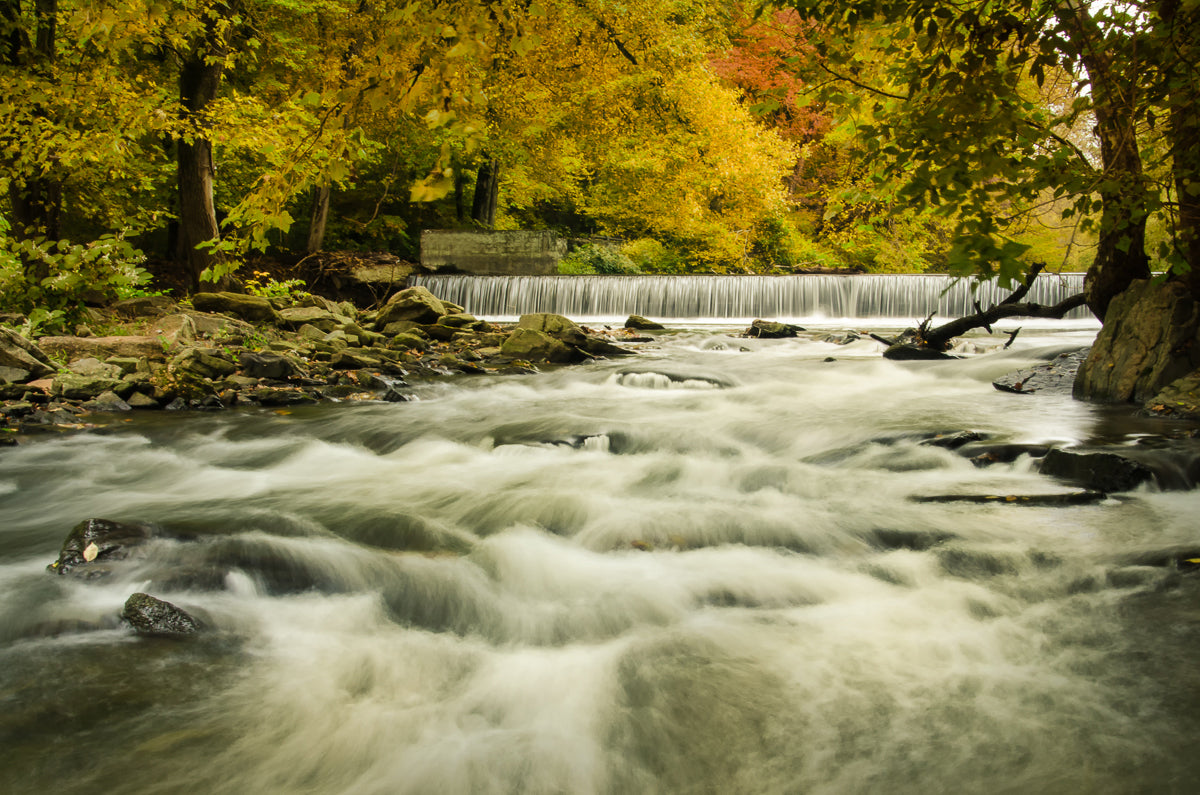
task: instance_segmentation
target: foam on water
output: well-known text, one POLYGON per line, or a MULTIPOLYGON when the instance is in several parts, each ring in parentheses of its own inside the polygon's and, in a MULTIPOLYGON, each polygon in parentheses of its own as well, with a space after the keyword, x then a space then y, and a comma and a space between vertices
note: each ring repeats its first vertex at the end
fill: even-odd
POLYGON ((0 785, 9 792, 675 793, 680 792, 1184 792, 1200 770, 1192 748, 1198 732, 1196 581, 1145 561, 1147 553, 1195 543, 1195 494, 1140 490, 1100 504, 1062 508, 913 502, 919 495, 1048 493, 1067 489, 1038 475, 1028 457, 986 468, 920 441, 931 433, 974 429, 1008 441, 1084 440, 1111 421, 1098 409, 1064 399, 999 394, 989 379, 1070 346, 1072 334, 1023 338, 1011 351, 978 337, 987 354, 956 362, 894 363, 877 359, 879 344, 862 340, 849 350, 816 339, 746 340, 696 328, 667 336, 639 357, 520 377, 420 386, 422 402, 137 420, 101 433, 27 444, 0 454, 0 567, 0 730, 7 754, 0 785), (87 516, 155 522, 163 534, 96 581, 45 574, 68 529, 87 516), (142 589, 200 615, 213 630, 190 643, 133 638, 115 620, 125 596, 142 589))

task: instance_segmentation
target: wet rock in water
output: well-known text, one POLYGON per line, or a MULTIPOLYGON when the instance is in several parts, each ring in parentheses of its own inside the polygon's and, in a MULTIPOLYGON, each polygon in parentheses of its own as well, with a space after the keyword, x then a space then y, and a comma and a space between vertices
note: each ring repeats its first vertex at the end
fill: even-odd
POLYGON ((564 342, 538 330, 526 328, 519 328, 510 335, 501 346, 501 354, 512 359, 536 362, 568 363, 584 359, 584 355, 564 342))
POLYGON ((775 321, 769 321, 761 319, 755 319, 745 333, 747 337, 764 338, 785 338, 796 337, 799 331, 805 331, 802 327, 775 321))
POLYGON ((638 315, 630 315, 624 323, 624 328, 628 329, 643 330, 664 330, 665 326, 662 324, 638 315))
POLYGON ((920 445, 937 447, 952 450, 956 450, 969 443, 982 441, 987 438, 985 434, 975 431, 961 431, 953 433, 942 434, 920 441, 920 445))
POLYGON ((1038 444, 1014 443, 999 443, 997 444, 967 445, 959 449, 959 453, 968 457, 975 466, 982 467, 999 463, 1012 463, 1024 454, 1032 458, 1042 458, 1052 449, 1048 445, 1038 444))
POLYGON ((613 356, 634 355, 633 351, 621 347, 596 337, 589 337, 583 347, 588 354, 594 356, 613 356))
POLYGON ((915 496, 909 497, 913 502, 930 503, 965 502, 980 504, 1007 504, 1031 506, 1067 506, 1100 502, 1107 498, 1107 494, 1101 491, 1089 491, 1058 494, 1012 495, 986 495, 958 494, 915 496))
POLYGON ((144 593, 139 592, 131 595, 125 603, 121 616, 139 635, 162 637, 179 637, 195 634, 201 631, 202 627, 201 623, 187 612, 177 606, 144 593))
POLYGON ((888 347, 884 352, 883 357, 887 359, 899 361, 940 360, 955 359, 959 357, 940 351, 910 343, 898 342, 888 347))
POLYGON ((122 412, 131 410, 132 406, 112 391, 106 391, 98 396, 92 401, 85 405, 85 408, 91 409, 96 411, 111 412, 122 412))
POLYGON ((1154 478, 1152 470, 1143 464, 1130 458, 1110 452, 1087 452, 1058 449, 1051 449, 1043 459, 1039 468, 1042 474, 1059 478, 1088 489, 1110 492, 1128 491, 1154 478))
POLYGON ((77 569, 93 569, 99 574, 107 573, 100 564, 125 559, 132 549, 145 543, 156 534, 150 525, 138 523, 124 523, 98 518, 92 518, 83 521, 73 529, 64 542, 57 560, 48 566, 48 571, 59 575, 73 572, 77 569))
POLYGON ((902 549, 917 551, 925 551, 946 542, 958 538, 952 533, 937 531, 911 530, 903 530, 878 528, 871 532, 871 539, 875 545, 889 550, 902 549))
POLYGON ((550 313, 533 313, 520 316, 517 326, 517 330, 534 330, 573 346, 582 347, 586 345, 588 338, 584 331, 579 326, 569 319, 561 315, 550 313))
POLYGON ((1088 355, 1088 349, 1084 348, 1077 351, 1060 354, 1052 361, 1030 368, 1006 374, 993 381, 993 385, 997 390, 1020 394, 1031 394, 1035 393, 1057 395, 1071 395, 1078 369, 1088 355))

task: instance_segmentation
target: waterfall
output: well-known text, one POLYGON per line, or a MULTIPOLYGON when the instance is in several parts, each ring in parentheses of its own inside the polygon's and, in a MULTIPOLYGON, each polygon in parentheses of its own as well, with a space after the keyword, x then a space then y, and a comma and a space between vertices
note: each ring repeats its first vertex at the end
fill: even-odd
MULTIPOLYGON (((555 312, 579 319, 621 319, 633 313, 654 319, 704 320, 878 318, 921 319, 933 312, 942 319, 973 313, 975 301, 987 308, 1010 294, 992 282, 979 284, 942 275, 871 275, 722 276, 702 275, 653 276, 413 276, 411 284, 425 286, 441 298, 463 306, 469 312, 482 317, 505 318, 533 312, 555 312)), ((1026 300, 1051 306, 1082 289, 1083 274, 1040 275, 1026 300)), ((1076 309, 1067 318, 1089 318, 1087 309, 1076 309)))

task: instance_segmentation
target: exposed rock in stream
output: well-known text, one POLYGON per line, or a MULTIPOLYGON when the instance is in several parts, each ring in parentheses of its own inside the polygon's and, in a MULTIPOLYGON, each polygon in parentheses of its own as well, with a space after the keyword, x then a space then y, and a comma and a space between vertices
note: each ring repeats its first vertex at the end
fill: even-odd
POLYGON ((422 286, 398 291, 377 311, 365 311, 315 295, 303 295, 291 302, 235 293, 203 293, 192 297, 192 309, 181 308, 166 299, 123 301, 109 310, 111 317, 133 318, 136 333, 124 337, 46 337, 34 342, 6 329, 0 336, 0 401, 0 422, 18 432, 85 427, 89 413, 155 409, 217 409, 235 406, 285 406, 329 400, 407 401, 409 383, 451 374, 500 375, 536 372, 535 364, 565 364, 634 352, 617 344, 645 340, 624 329, 592 331, 558 315, 543 313, 524 316, 514 329, 479 320, 454 304, 439 299, 422 286))
POLYGON ((48 566, 48 571, 61 575, 70 573, 87 577, 102 576, 108 572, 107 564, 127 558, 133 549, 144 544, 156 534, 152 525, 137 523, 123 523, 100 518, 90 518, 79 523, 65 539, 58 558, 48 566))
POLYGON ((131 626, 137 634, 158 637, 181 637, 195 634, 201 631, 203 625, 184 610, 171 603, 143 593, 139 592, 131 595, 125 603, 120 617, 131 626))

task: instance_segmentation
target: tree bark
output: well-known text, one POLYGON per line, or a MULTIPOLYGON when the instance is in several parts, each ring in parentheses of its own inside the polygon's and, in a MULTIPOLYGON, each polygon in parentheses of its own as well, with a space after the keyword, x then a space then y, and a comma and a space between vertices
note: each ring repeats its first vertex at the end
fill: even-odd
POLYGON ((1162 70, 1169 76, 1169 125, 1168 132, 1173 168, 1173 179, 1178 207, 1176 223, 1176 241, 1178 252, 1189 270, 1180 277, 1195 297, 1200 298, 1200 108, 1200 66, 1200 7, 1193 3, 1186 7, 1177 0, 1165 0, 1158 9, 1165 29, 1165 62, 1162 70))
POLYGON ((1098 190, 1102 202, 1101 225, 1096 256, 1085 277, 1084 292, 1089 308, 1103 322, 1110 301, 1136 280, 1150 277, 1149 261, 1145 249, 1148 186, 1144 176, 1137 137, 1135 113, 1136 105, 1134 78, 1120 71, 1121 52, 1112 52, 1112 45, 1083 2, 1073 0, 1064 5, 1062 19, 1071 32, 1071 40, 1078 43, 1078 54, 1088 73, 1096 122, 1096 132, 1100 140, 1103 172, 1098 190))
POLYGON ((494 227, 497 207, 500 170, 500 166, 497 160, 493 159, 486 162, 479 168, 477 178, 472 213, 472 217, 476 222, 489 228, 494 227))
POLYGON ((218 29, 217 21, 230 10, 225 3, 213 4, 206 24, 205 35, 193 44, 180 68, 180 116, 193 127, 193 132, 177 141, 177 174, 179 197, 179 261, 194 290, 202 289, 201 273, 220 261, 220 255, 211 248, 199 248, 200 244, 219 241, 220 237, 213 196, 214 165, 212 143, 205 128, 204 112, 216 99, 222 76, 226 44, 218 29))
POLYGON ((306 253, 311 254, 321 251, 324 244, 331 199, 331 187, 328 183, 313 188, 313 203, 306 246, 306 253))

